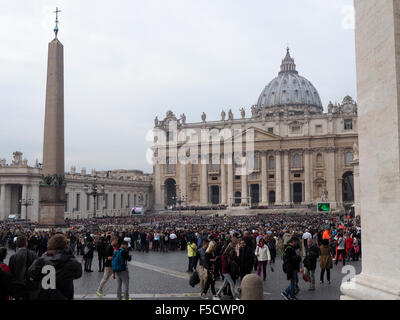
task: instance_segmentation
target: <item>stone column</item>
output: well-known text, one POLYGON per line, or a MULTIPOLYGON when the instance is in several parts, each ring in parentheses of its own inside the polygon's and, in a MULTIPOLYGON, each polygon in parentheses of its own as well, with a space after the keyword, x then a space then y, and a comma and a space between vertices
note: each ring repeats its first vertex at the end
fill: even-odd
POLYGON ((304 172, 305 184, 304 182, 305 188, 305 202, 306 204, 310 204, 312 202, 311 195, 311 184, 310 165, 311 160, 310 151, 308 150, 306 150, 304 156, 304 172))
POLYGON ((6 186, 5 184, 1 184, 0 187, 0 221, 5 220, 6 220, 6 186))
POLYGON ((276 171, 275 178, 276 184, 275 197, 275 204, 282 204, 282 177, 281 172, 282 174, 281 161, 281 151, 276 151, 275 156, 275 165, 276 171))
MULTIPOLYGON (((180 173, 180 185, 181 195, 182 197, 186 197, 187 195, 187 173, 186 175, 187 165, 185 164, 180 163, 176 165, 179 165, 180 173)), ((181 204, 184 206, 185 204, 186 203, 181 204)))
MULTIPOLYGON (((23 184, 22 187, 22 191, 21 200, 25 199, 27 201, 29 199, 27 189, 28 189, 26 184, 23 184)), ((21 204, 21 219, 27 220, 27 207, 21 204)))
POLYGON ((39 183, 32 185, 31 186, 31 198, 33 199, 33 203, 31 207, 30 206, 31 213, 30 218, 32 222, 39 222, 39 183))
POLYGON ((153 183, 155 195, 155 208, 156 210, 160 210, 164 209, 164 201, 163 194, 161 188, 162 184, 163 184, 161 180, 161 164, 160 164, 156 162, 153 168, 154 168, 154 181, 153 183))
POLYGON ((263 152, 261 155, 261 182, 262 180, 261 187, 261 205, 265 205, 264 206, 268 205, 268 187, 267 164, 267 152, 263 152))
POLYGON ((233 189, 234 191, 233 185, 234 177, 233 168, 233 164, 231 160, 231 163, 227 164, 227 179, 228 183, 227 190, 228 190, 227 195, 227 201, 229 206, 231 206, 234 202, 233 196, 234 196, 233 189))
POLYGON ((220 203, 223 205, 226 205, 227 203, 226 176, 226 166, 221 157, 220 163, 221 175, 221 190, 220 188, 221 194, 221 199, 220 203))
POLYGON ((357 68, 358 116, 360 187, 360 202, 362 210, 362 273, 353 278, 350 283, 341 284, 342 299, 400 299, 400 248, 396 240, 400 224, 400 119, 400 0, 355 0, 356 20, 356 58, 357 68))
POLYGON ((202 163, 201 166, 201 174, 200 193, 200 204, 205 206, 208 205, 208 178, 207 165, 206 163, 202 163))
POLYGON ((353 166, 354 169, 353 173, 354 183, 354 198, 355 214, 356 216, 360 216, 361 215, 360 198, 360 178, 359 165, 359 161, 360 160, 356 159, 351 162, 353 166))
POLYGON ((327 182, 328 200, 331 204, 331 208, 335 208, 336 206, 336 173, 335 148, 331 147, 333 148, 328 148, 327 153, 328 159, 327 178, 327 182))
POLYGON ((247 200, 248 194, 247 173, 248 173, 247 168, 247 159, 244 165, 243 163, 244 168, 243 166, 241 169, 241 174, 242 172, 241 179, 241 197, 242 197, 241 201, 241 205, 246 206, 248 205, 248 198, 247 200))
POLYGON ((289 172, 290 174, 289 165, 289 153, 290 152, 286 151, 284 153, 284 165, 283 169, 284 173, 284 204, 289 204, 291 203, 290 194, 290 185, 289 172))

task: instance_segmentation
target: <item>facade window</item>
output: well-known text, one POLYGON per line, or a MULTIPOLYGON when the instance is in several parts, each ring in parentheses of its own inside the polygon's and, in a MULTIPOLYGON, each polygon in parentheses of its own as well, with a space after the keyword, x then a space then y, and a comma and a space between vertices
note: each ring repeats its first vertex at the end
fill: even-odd
POLYGON ((322 154, 318 153, 320 154, 317 154, 317 167, 323 167, 323 158, 322 154))
POLYGON ((255 154, 253 159, 254 159, 253 163, 255 171, 256 170, 260 169, 259 168, 259 155, 257 154, 255 154))
POLYGON ((130 194, 128 194, 128 201, 127 199, 128 202, 127 206, 130 207, 130 194))
POLYGON ((299 126, 292 126, 291 129, 291 133, 296 134, 302 133, 301 132, 301 127, 299 126))
POLYGON ((353 159, 353 153, 351 152, 346 152, 345 155, 345 164, 346 166, 350 166, 351 165, 350 163, 353 159))
POLYGON ((344 130, 352 130, 353 128, 353 123, 352 119, 345 119, 344 122, 344 130))
POLYGON ((96 199, 96 210, 99 210, 99 196, 97 196, 96 199))
POLYGON ((137 196, 138 195, 134 194, 134 206, 136 206, 137 202, 137 196))
POLYGON ((274 129, 275 128, 272 127, 268 128, 268 133, 274 134, 272 133, 274 133, 274 129))
POLYGON ((116 194, 113 194, 113 209, 116 209, 116 194))
POLYGON ((80 211, 80 194, 79 192, 76 196, 76 210, 79 211, 80 211))
POLYGON ((269 169, 275 169, 275 161, 273 156, 270 156, 269 159, 269 169))
POLYGON ((168 131, 167 133, 166 131, 166 138, 167 142, 173 141, 173 132, 168 131))
POLYGON ((174 173, 175 171, 175 164, 173 164, 169 163, 167 166, 167 173, 170 174, 174 173))
POLYGON ((295 154, 294 158, 293 159, 293 167, 296 168, 300 168, 301 166, 301 158, 299 154, 295 154))
POLYGON ((123 194, 121 194, 121 201, 120 206, 121 204, 121 210, 123 207, 123 194))
POLYGON ((322 133, 322 125, 316 125, 315 128, 316 133, 318 134, 322 133))
POLYGON ((273 175, 269 175, 269 179, 274 179, 274 175, 272 174, 273 175))

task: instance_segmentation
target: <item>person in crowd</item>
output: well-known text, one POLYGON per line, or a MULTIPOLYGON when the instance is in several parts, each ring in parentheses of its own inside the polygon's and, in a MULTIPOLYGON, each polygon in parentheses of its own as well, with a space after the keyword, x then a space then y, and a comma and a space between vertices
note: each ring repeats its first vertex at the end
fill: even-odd
POLYGON ((188 261, 188 268, 187 272, 193 272, 193 265, 197 250, 197 246, 195 242, 191 237, 187 242, 188 261))
POLYGON ((287 278, 290 282, 288 288, 280 294, 285 298, 289 300, 297 300, 295 293, 296 284, 298 280, 298 273, 300 270, 301 256, 296 253, 300 246, 300 240, 296 237, 292 237, 288 242, 288 243, 284 249, 283 256, 283 271, 287 274, 287 278))
POLYGON ((96 244, 96 248, 98 255, 99 268, 98 272, 104 272, 105 265, 106 259, 106 252, 107 244, 105 238, 102 236, 96 244))
POLYGON ((254 252, 250 246, 250 244, 249 246, 243 238, 240 242, 240 246, 239 253, 238 258, 239 256, 240 277, 241 281, 247 274, 251 274, 253 268, 254 262, 254 252))
POLYGON ((352 236, 347 231, 345 241, 346 255, 348 258, 348 263, 350 260, 354 261, 354 240, 352 236))
POLYGON ((93 272, 93 270, 91 270, 92 262, 94 254, 94 246, 92 237, 89 235, 86 240, 87 242, 84 248, 83 260, 84 262, 84 271, 87 272, 93 272))
POLYGON ((218 291, 217 293, 216 300, 221 299, 222 292, 229 286, 229 288, 231 292, 231 294, 235 300, 239 300, 239 296, 235 288, 235 282, 232 276, 232 271, 234 270, 231 270, 230 266, 232 262, 236 264, 237 266, 237 259, 234 248, 231 246, 227 246, 224 252, 221 257, 222 271, 222 273, 224 281, 221 287, 218 291))
POLYGON ((336 256, 335 265, 338 265, 338 263, 340 259, 341 258, 343 262, 343 266, 345 265, 346 261, 346 255, 345 244, 346 242, 343 236, 343 232, 339 232, 337 236, 336 245, 336 256))
POLYGON ((117 279, 117 300, 133 300, 129 296, 129 277, 128 264, 127 266, 128 261, 132 261, 128 251, 128 243, 123 240, 121 244, 119 249, 114 251, 112 262, 112 271, 116 274, 112 277, 117 279), (122 284, 124 287, 124 298, 122 298, 122 284))
POLYGON ((37 257, 36 253, 28 249, 28 244, 26 236, 18 236, 16 242, 17 252, 10 257, 9 262, 9 266, 12 274, 15 280, 28 286, 29 285, 27 277, 27 271, 37 257))
POLYGON ((207 297, 203 295, 208 276, 206 252, 207 249, 209 244, 209 240, 207 239, 203 239, 201 248, 198 249, 193 264, 193 271, 196 272, 197 270, 197 264, 199 261, 199 267, 200 289, 200 293, 202 297, 202 298, 206 299, 207 297))
POLYGON ((0 247, 0 268, 1 270, 10 274, 11 274, 11 271, 8 265, 4 263, 4 261, 7 256, 7 248, 3 247, 0 247))
POLYGON ((255 253, 258 262, 257 271, 258 276, 261 277, 261 268, 263 271, 263 281, 265 281, 267 272, 266 271, 268 262, 269 264, 271 260, 271 258, 270 251, 268 247, 264 242, 264 238, 260 238, 255 253))
POLYGON ((330 284, 330 269, 332 269, 333 265, 332 257, 328 239, 323 239, 320 248, 320 266, 321 270, 320 279, 320 283, 323 284, 324 282, 324 274, 326 271, 327 279, 328 283, 330 284))
POLYGON ((118 250, 119 249, 118 244, 118 238, 114 236, 114 237, 111 238, 111 241, 107 246, 104 253, 106 258, 104 268, 104 274, 97 291, 97 295, 100 297, 104 297, 103 289, 105 285, 113 273, 112 268, 112 262, 114 251, 118 250))
POLYGON ((74 296, 74 289, 73 280, 79 279, 82 275, 82 267, 75 257, 69 253, 68 242, 66 236, 62 234, 55 234, 48 240, 48 250, 39 258, 34 261, 28 270, 29 277, 35 281, 37 290, 35 297, 40 300, 73 300, 74 296), (49 288, 43 288, 41 284, 44 276, 43 269, 46 265, 55 269, 55 289, 49 288))
POLYGON ((307 243, 306 250, 306 254, 303 262, 304 268, 304 274, 308 277, 310 286, 309 289, 311 291, 315 290, 315 271, 317 262, 319 255, 319 249, 314 243, 312 238, 308 238, 307 243))
POLYGON ((274 265, 276 259, 277 251, 276 247, 277 245, 277 241, 276 237, 272 234, 267 237, 266 244, 268 246, 271 258, 271 261, 274 265))
POLYGON ((211 288, 211 291, 214 297, 214 299, 218 296, 216 295, 215 282, 215 274, 214 276, 215 269, 215 265, 216 257, 215 252, 216 246, 216 242, 212 240, 209 244, 205 253, 205 257, 207 273, 207 278, 204 286, 204 290, 202 294, 202 298, 207 298, 208 289, 211 288))
POLYGON ((357 236, 356 235, 353 239, 354 258, 354 261, 359 261, 360 246, 359 243, 357 236))

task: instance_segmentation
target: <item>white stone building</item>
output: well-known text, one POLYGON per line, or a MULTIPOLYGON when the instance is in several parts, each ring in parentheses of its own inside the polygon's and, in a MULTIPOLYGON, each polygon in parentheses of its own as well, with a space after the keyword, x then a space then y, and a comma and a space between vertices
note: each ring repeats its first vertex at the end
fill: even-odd
MULTIPOLYGON (((152 208, 153 199, 152 192, 152 175, 138 170, 124 170, 98 171, 92 170, 89 175, 84 168, 79 174, 73 166, 70 172, 65 173, 66 187, 65 219, 79 219, 93 217, 95 202, 96 204, 96 217, 109 216, 118 216, 129 215, 133 206, 142 207, 143 212, 152 208), (95 178, 101 192, 104 185, 104 195, 96 196, 96 203, 92 195, 88 195, 85 186, 89 186, 88 191, 90 191, 95 178)), ((5 220, 12 214, 20 215, 21 219, 26 219, 33 222, 39 222, 39 185, 42 178, 41 167, 37 160, 33 167, 28 165, 27 159, 22 160, 22 152, 14 152, 12 161, 9 165, 5 159, 0 159, 0 220, 5 220), (23 200, 31 200, 32 204, 28 206, 23 205, 23 200)))

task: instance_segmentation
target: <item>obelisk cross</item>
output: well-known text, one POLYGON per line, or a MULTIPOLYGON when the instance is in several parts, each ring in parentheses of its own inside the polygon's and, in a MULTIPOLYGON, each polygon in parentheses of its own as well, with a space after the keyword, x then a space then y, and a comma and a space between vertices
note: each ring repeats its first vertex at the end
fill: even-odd
POLYGON ((57 9, 59 8, 57 7, 56 6, 56 11, 53 12, 56 13, 56 18, 55 22, 56 24, 54 30, 55 34, 55 38, 57 38, 58 30, 59 30, 58 25, 58 13, 62 11, 57 9))

